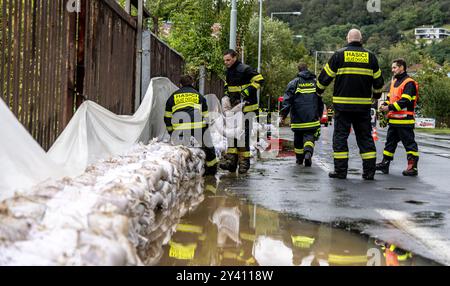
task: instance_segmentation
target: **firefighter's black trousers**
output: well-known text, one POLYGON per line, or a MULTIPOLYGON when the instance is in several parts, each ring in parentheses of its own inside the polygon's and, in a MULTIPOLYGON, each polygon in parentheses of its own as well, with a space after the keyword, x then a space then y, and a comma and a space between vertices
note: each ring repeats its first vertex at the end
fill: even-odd
POLYGON ((315 144, 314 145, 315 139, 314 133, 315 134, 317 130, 318 129, 301 130, 297 129, 293 129, 294 135, 294 146, 295 150, 296 158, 300 160, 304 159, 304 156, 305 152, 310 152, 312 156, 313 155, 315 144))
POLYGON ((393 160, 396 148, 399 142, 401 141, 407 153, 407 160, 416 159, 419 155, 418 150, 418 146, 415 140, 414 127, 389 126, 387 133, 385 148, 383 153, 384 159, 389 160, 393 160))
POLYGON ((333 138, 333 143, 335 171, 339 173, 347 173, 348 167, 349 152, 347 140, 352 127, 354 131, 359 149, 363 162, 363 169, 364 173, 375 171, 376 157, 376 148, 372 136, 372 130, 370 110, 366 112, 349 112, 335 111, 335 122, 333 138))

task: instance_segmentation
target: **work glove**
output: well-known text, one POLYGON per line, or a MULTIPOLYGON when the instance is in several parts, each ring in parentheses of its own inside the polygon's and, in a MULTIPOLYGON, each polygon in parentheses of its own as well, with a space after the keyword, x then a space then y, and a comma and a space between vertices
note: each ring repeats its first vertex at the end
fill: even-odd
POLYGON ((249 97, 250 96, 250 92, 248 88, 247 88, 241 91, 241 93, 242 97, 245 98, 249 97))
POLYGON ((320 137, 321 133, 321 128, 319 128, 321 127, 317 128, 316 132, 314 134, 314 138, 316 142, 320 137))
POLYGON ((379 125, 381 128, 385 128, 388 124, 387 113, 379 110, 378 109, 377 113, 376 113, 379 124, 379 125))

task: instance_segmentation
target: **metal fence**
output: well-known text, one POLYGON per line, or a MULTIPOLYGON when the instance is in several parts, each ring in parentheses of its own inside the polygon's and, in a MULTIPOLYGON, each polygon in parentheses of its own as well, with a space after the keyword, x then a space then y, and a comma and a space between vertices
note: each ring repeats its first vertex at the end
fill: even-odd
MULTIPOLYGON (((79 0, 81 10, 75 11, 68 9, 68 2, 72 0, 0 0, 0 96, 6 103, 25 127, 44 149, 48 150, 68 123, 77 107, 87 98, 118 114, 130 114, 134 112, 135 104, 136 81, 137 48, 137 21, 123 10, 114 0, 79 0)), ((184 71, 185 62, 182 56, 152 34, 150 46, 150 77, 165 76, 177 84, 184 71)), ((220 99, 223 93, 223 82, 216 74, 208 74, 205 84, 205 93, 216 93, 220 99)))
POLYGON ((75 52, 73 38, 75 33, 76 15, 68 12, 66 8, 66 1, 24 0, 2 0, 0 6, 0 95, 22 123, 44 148, 48 148, 62 130, 72 115, 71 102, 73 102, 73 89, 74 79, 73 74, 75 63, 75 52))
POLYGON ((224 82, 216 73, 212 72, 211 72, 206 75, 205 86, 205 94, 214 94, 220 99, 223 97, 224 93, 224 82))
POLYGON ((151 77, 155 77, 160 76, 169 78, 172 82, 177 83, 179 82, 180 78, 184 71, 185 65, 185 61, 179 53, 172 49, 159 39, 153 34, 151 34, 151 45, 150 49, 151 61, 150 60, 151 66, 150 71, 151 77))
POLYGON ((21 122, 46 151, 51 146, 71 118, 77 106, 85 99, 90 99, 118 114, 131 114, 134 110, 135 64, 136 52, 136 21, 129 15, 113 0, 80 0, 80 13, 68 9, 68 0, 1 0, 0 8, 0 95, 21 122))
POLYGON ((84 81, 83 86, 83 97, 98 103, 116 114, 132 114, 134 110, 136 40, 137 22, 129 15, 113 0, 87 0, 86 9, 81 12, 80 17, 85 19, 85 27, 82 27, 84 34, 80 32, 79 42, 85 44, 80 46, 83 50, 79 49, 78 60, 82 62, 84 68, 78 73, 77 80, 84 81))

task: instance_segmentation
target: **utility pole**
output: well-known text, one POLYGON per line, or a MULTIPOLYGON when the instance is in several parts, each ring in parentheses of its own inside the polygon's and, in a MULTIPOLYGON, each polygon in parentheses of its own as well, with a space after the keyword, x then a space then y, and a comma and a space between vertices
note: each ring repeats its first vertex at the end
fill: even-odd
MULTIPOLYGON (((259 8, 259 26, 258 45, 258 65, 257 69, 258 73, 261 73, 261 66, 262 46, 262 41, 263 21, 263 0, 259 0, 260 7, 259 8)), ((260 99, 261 89, 258 89, 257 94, 258 104, 260 103, 260 99)))
POLYGON ((262 14, 263 14, 262 10, 263 6, 263 0, 259 0, 260 7, 259 8, 259 25, 258 44, 258 65, 257 70, 260 74, 261 70, 261 63, 262 45, 262 39, 263 21, 262 14))
POLYGON ((205 83, 206 73, 206 69, 205 65, 201 65, 199 71, 199 92, 203 95, 205 95, 205 83))
POLYGON ((237 0, 232 0, 232 5, 230 21, 230 37, 229 48, 235 50, 236 48, 236 41, 237 35, 236 37, 237 31, 237 0))
POLYGON ((142 64, 142 39, 143 17, 143 0, 138 0, 138 15, 137 20, 138 18, 137 24, 136 47, 137 45, 136 52, 136 76, 135 97, 135 112, 139 107, 142 99, 141 90, 141 86, 142 64))

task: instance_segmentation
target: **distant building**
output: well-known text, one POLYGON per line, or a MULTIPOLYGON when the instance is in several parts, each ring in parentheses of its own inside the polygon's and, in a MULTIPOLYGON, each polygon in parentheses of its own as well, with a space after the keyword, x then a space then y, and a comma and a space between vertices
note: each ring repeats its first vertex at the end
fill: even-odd
POLYGON ((432 27, 424 27, 416 28, 415 30, 415 34, 416 42, 417 42, 421 39, 427 40, 425 41, 429 44, 430 44, 435 41, 441 41, 446 38, 450 36, 450 31, 444 28, 436 28, 432 27))

